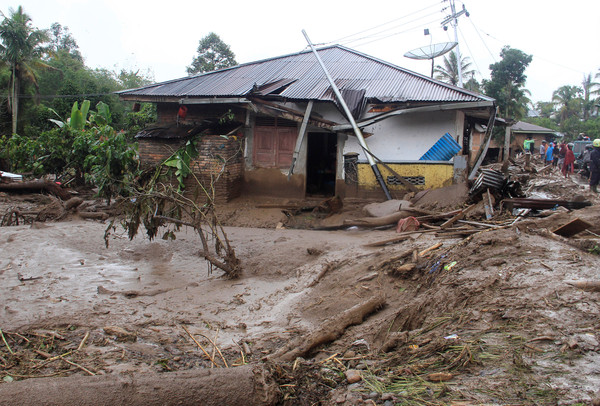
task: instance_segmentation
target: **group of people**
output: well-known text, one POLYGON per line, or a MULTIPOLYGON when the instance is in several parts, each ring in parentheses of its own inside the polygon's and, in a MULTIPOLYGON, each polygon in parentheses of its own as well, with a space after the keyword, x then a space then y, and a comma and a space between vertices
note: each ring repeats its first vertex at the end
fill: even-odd
POLYGON ((568 178, 574 171, 575 157, 573 151, 573 144, 567 144, 563 142, 559 145, 555 142, 548 142, 544 140, 539 150, 541 160, 545 162, 547 166, 551 164, 555 167, 560 168, 564 176, 568 178))
MULTIPOLYGON (((563 175, 567 178, 574 172, 575 156, 573 152, 573 143, 561 143, 560 146, 555 142, 548 142, 544 140, 539 149, 540 159, 548 165, 552 165, 560 168, 563 175)), ((584 167, 588 168, 590 175, 590 188, 593 192, 598 193, 598 185, 600 182, 600 138, 594 140, 590 149, 586 149, 582 156, 582 162, 584 167)), ((524 142, 525 150, 532 152, 531 143, 527 143, 529 139, 524 142)))

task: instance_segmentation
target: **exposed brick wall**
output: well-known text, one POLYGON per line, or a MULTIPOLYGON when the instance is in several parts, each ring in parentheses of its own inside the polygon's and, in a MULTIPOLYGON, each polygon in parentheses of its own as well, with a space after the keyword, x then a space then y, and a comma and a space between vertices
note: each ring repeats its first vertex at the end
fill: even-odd
MULTIPOLYGON (((192 170, 195 176, 189 175, 185 181, 185 195, 200 202, 205 199, 205 193, 198 185, 196 178, 212 195, 214 191, 214 201, 219 202, 225 202, 239 196, 241 192, 244 168, 243 149, 243 139, 236 137, 225 138, 218 135, 202 135, 196 145, 199 155, 191 164, 192 170)), ((187 142, 187 139, 170 140, 154 139, 138 139, 140 158, 144 167, 155 166, 170 156, 187 142)), ((174 178, 173 185, 177 182, 174 178)))
POLYGON ((138 140, 138 150, 141 163, 144 168, 155 166, 171 156, 176 151, 186 144, 187 139, 158 139, 142 138, 138 140))
MULTIPOLYGON (((204 186, 214 185, 214 197, 216 202, 228 201, 240 195, 242 183, 244 167, 243 150, 243 139, 236 137, 225 138, 218 135, 206 135, 201 137, 201 142, 196 145, 199 152, 199 156, 192 164, 193 171, 204 186)), ((186 180, 186 189, 192 194, 197 187, 195 179, 189 177, 186 180)), ((201 190, 199 195, 204 194, 201 190)))

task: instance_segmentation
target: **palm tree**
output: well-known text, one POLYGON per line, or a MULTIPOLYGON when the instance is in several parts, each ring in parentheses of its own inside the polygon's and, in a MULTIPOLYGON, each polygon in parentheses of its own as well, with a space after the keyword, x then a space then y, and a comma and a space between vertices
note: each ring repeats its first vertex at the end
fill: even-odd
MULTIPOLYGON (((444 67, 437 65, 434 70, 437 79, 456 86, 459 83, 457 58, 455 52, 450 52, 448 57, 444 56, 444 67)), ((463 82, 465 82, 474 76, 475 72, 473 69, 469 70, 471 64, 468 57, 461 58, 461 71, 463 79, 463 82)))
MULTIPOLYGON (((592 81, 592 74, 590 73, 586 75, 585 74, 582 82, 583 98, 583 119, 586 120, 589 118, 590 112, 594 104, 593 100, 590 100, 590 96, 599 92, 595 89, 599 86, 599 83, 592 81)), ((596 77, 600 76, 600 74, 596 74, 596 77)))
POLYGON ((558 106, 558 110, 561 124, 570 117, 577 115, 580 110, 582 101, 581 97, 582 89, 576 86, 565 85, 554 91, 552 97, 552 101, 558 106))
POLYGON ((42 46, 48 39, 46 32, 32 27, 30 18, 20 5, 16 11, 10 8, 10 17, 6 17, 3 13, 0 13, 4 19, 0 24, 0 60, 10 68, 9 94, 9 107, 12 113, 12 132, 17 133, 17 123, 20 91, 23 81, 29 81, 36 87, 36 95, 39 90, 35 68, 44 67, 50 67, 41 61, 43 50, 42 46))

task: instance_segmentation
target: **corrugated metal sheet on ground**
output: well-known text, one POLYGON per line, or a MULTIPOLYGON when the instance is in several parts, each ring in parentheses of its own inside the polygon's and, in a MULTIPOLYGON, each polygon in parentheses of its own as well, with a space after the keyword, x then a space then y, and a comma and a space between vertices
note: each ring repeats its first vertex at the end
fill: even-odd
POLYGON ((448 161, 458 153, 461 149, 461 147, 454 139, 449 133, 445 133, 420 159, 421 160, 444 161, 448 161))

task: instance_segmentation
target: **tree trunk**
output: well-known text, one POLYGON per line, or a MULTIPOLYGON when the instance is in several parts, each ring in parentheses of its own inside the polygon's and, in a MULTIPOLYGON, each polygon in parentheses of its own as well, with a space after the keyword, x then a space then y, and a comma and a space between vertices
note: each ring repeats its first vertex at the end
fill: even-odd
POLYGON ((0 404, 6 406, 36 405, 59 406, 101 406, 124 405, 137 406, 200 405, 211 406, 234 405, 274 405, 278 397, 277 387, 266 369, 259 365, 253 366, 247 365, 234 368, 189 370, 165 373, 141 373, 89 376, 74 376, 62 378, 35 378, 0 385, 0 404))
POLYGON ((17 133, 18 106, 18 101, 19 87, 20 83, 19 82, 19 78, 17 74, 16 63, 13 67, 13 71, 12 74, 13 78, 12 95, 12 104, 11 108, 12 114, 12 133, 13 135, 17 133))

